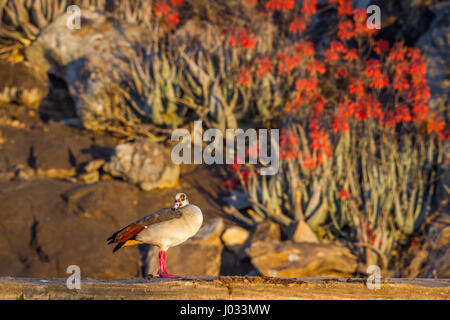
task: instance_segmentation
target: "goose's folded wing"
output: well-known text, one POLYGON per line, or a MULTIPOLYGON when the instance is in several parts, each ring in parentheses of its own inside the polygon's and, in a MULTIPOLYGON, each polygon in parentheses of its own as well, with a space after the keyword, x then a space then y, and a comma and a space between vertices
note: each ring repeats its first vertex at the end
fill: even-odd
POLYGON ((120 230, 116 232, 110 237, 107 240, 109 244, 116 243, 125 242, 133 239, 144 229, 148 226, 170 220, 174 219, 178 219, 182 217, 182 213, 181 210, 174 210, 171 208, 165 208, 150 214, 132 223, 120 230))

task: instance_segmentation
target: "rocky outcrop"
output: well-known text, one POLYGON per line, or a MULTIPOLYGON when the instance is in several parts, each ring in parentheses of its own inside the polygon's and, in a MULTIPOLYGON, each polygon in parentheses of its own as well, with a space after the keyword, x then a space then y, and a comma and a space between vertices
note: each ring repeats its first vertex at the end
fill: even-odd
POLYGON ((137 276, 139 257, 137 250, 122 250, 113 255, 111 247, 106 244, 106 239, 118 226, 127 224, 140 216, 133 204, 138 198, 134 187, 122 182, 114 181, 103 182, 95 185, 85 186, 57 180, 31 180, 27 181, 18 181, 0 182, 1 191, 0 198, 1 207, 0 238, 0 275, 20 277, 67 277, 66 268, 71 265, 79 265, 82 277, 104 278, 131 277, 137 276), (115 196, 113 201, 111 196, 119 193, 120 197, 115 196))
POLYGON ((69 14, 64 14, 55 19, 51 24, 44 28, 38 37, 26 51, 26 55, 28 60, 45 68, 46 71, 65 80, 76 105, 76 111, 84 127, 93 130, 104 130, 106 122, 115 119, 116 114, 111 110, 114 95, 120 88, 120 84, 127 79, 126 72, 129 68, 129 60, 135 50, 134 43, 140 42, 144 36, 149 34, 148 31, 122 21, 107 13, 98 11, 91 11, 84 9, 82 16, 80 29, 69 29, 66 24, 68 20, 69 14))
POLYGON ((180 167, 171 161, 170 150, 166 148, 163 145, 144 140, 129 143, 119 144, 115 149, 110 161, 103 166, 103 169, 114 177, 119 177, 129 182, 137 185, 143 190, 148 191, 157 188, 169 188, 177 185, 180 173, 180 167))
POLYGON ((49 91, 49 80, 46 72, 35 66, 30 63, 24 61, 15 63, 0 61, 0 104, 15 103, 33 108, 37 108, 41 102, 47 95, 49 91))
POLYGON ((45 125, 38 122, 30 126, 28 123, 24 124, 29 128, 26 130, 10 126, 2 126, 4 143, 0 147, 0 151, 3 155, 0 159, 0 171, 12 170, 27 167, 32 170, 35 170, 37 176, 43 176, 38 173, 46 173, 46 176, 57 176, 57 173, 62 171, 71 172, 75 169, 80 169, 89 162, 98 159, 108 159, 111 155, 118 140, 104 135, 96 135, 90 132, 84 131, 66 126, 60 123, 50 122, 45 125))
POLYGON ((221 255, 224 246, 212 243, 198 243, 188 242, 179 246, 171 248, 168 254, 167 263, 169 271, 174 274, 190 276, 197 276, 201 275, 212 276, 217 276, 220 274, 221 262, 221 255))
POLYGON ((251 259, 252 264, 257 268, 259 272, 265 276, 278 277, 301 277, 324 276, 350 276, 356 272, 357 266, 356 257, 349 252, 349 250, 341 246, 333 244, 295 243, 291 241, 276 242, 274 241, 258 241, 251 244, 251 246, 246 250, 251 259))
POLYGON ((422 54, 424 55, 427 68, 427 82, 430 88, 431 97, 429 101, 429 105, 432 110, 439 110, 447 106, 447 110, 450 103, 449 99, 450 93, 450 81, 449 77, 450 71, 448 65, 450 58, 450 24, 449 20, 450 12, 450 2, 441 2, 428 6, 435 15, 435 17, 429 27, 428 31, 417 41, 416 46, 421 49, 422 54))
POLYGON ((257 224, 251 235, 251 242, 262 241, 267 240, 280 241, 281 239, 281 230, 280 225, 269 220, 265 220, 262 222, 257 224))
POLYGON ((228 247, 238 246, 242 245, 246 242, 249 237, 249 231, 248 231, 244 228, 237 226, 233 226, 226 229, 222 236, 222 240, 224 244, 228 247))

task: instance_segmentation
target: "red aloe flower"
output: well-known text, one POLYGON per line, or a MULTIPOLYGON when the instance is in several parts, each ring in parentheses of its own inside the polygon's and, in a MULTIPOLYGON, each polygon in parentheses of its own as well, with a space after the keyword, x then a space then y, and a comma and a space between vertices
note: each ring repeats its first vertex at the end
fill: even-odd
POLYGON ((300 42, 295 44, 294 46, 294 50, 299 54, 302 56, 313 56, 315 51, 313 42, 303 41, 300 42))
POLYGON ((234 177, 232 178, 230 178, 224 181, 222 185, 226 188, 230 190, 235 189, 239 184, 239 180, 234 177))
POLYGON ((323 74, 326 72, 326 68, 325 64, 319 61, 314 60, 310 62, 306 65, 306 68, 309 74, 313 76, 314 76, 318 73, 319 74, 323 74))
POLYGON ((293 0, 268 0, 266 4, 266 9, 269 10, 290 10, 294 8, 295 1, 293 0))
POLYGON ((229 34, 229 38, 228 40, 231 47, 236 47, 240 45, 242 45, 243 48, 247 49, 251 49, 256 45, 257 41, 254 37, 254 34, 249 31, 248 29, 244 28, 240 29, 233 29, 229 34))
POLYGON ((410 87, 409 82, 407 78, 407 75, 409 71, 409 66, 407 62, 403 61, 404 62, 399 62, 397 63, 394 75, 393 82, 394 83, 393 88, 398 91, 404 91, 409 89, 410 87))
POLYGON ((396 113, 395 118, 397 123, 404 122, 408 122, 412 120, 412 119, 408 105, 400 104, 396 107, 396 113))
POLYGON ((352 0, 330 0, 328 1, 332 4, 338 4, 338 15, 340 16, 344 16, 351 15, 352 13, 352 0))
POLYGON ((303 3, 303 5, 301 11, 305 16, 307 18, 308 18, 316 13, 317 9, 317 0, 304 0, 303 3))
POLYGON ((254 37, 254 36, 248 29, 244 29, 239 35, 240 41, 242 45, 245 49, 250 49, 254 47, 256 45, 257 41, 254 37))
POLYGON ((296 88, 296 94, 295 99, 293 103, 297 106, 304 103, 310 103, 316 101, 323 100, 321 96, 317 94, 319 83, 317 78, 313 77, 308 77, 310 78, 305 78, 297 79, 295 84, 296 88))
POLYGON ((357 59, 358 57, 357 50, 354 48, 347 50, 344 55, 344 59, 348 61, 353 61, 357 59))
POLYGON ((284 160, 297 158, 298 156, 298 142, 297 138, 292 130, 287 130, 283 129, 281 130, 280 143, 280 158, 284 160))
POLYGON ((306 28, 306 24, 304 19, 302 18, 304 17, 297 17, 290 23, 289 27, 289 31, 293 33, 299 33, 303 32, 306 28))
POLYGON ((163 2, 159 1, 155 3, 154 10, 156 16, 161 16, 166 14, 169 13, 170 9, 166 2, 163 2))
POLYGON ((273 68, 272 61, 271 61, 269 56, 264 56, 260 58, 259 57, 258 73, 258 77, 261 78, 265 76, 267 74, 271 72, 272 72, 273 68))
POLYGON ((381 125, 385 125, 389 127, 395 127, 396 121, 394 114, 392 111, 387 111, 389 112, 385 112, 383 117, 380 118, 380 123, 381 125))
POLYGON ((176 6, 180 6, 182 4, 183 0, 171 0, 172 5, 176 7, 176 6))
POLYGON ((352 111, 344 102, 340 102, 342 103, 339 103, 337 112, 333 119, 331 126, 334 132, 345 132, 349 131, 350 127, 349 129, 348 116, 352 115, 352 111))
POLYGON ((342 68, 338 68, 335 73, 335 75, 334 73, 335 78, 340 78, 338 77, 346 78, 348 76, 348 72, 344 69, 342 68))
MULTIPOLYGON (((380 101, 377 100, 371 104, 371 108, 370 112, 373 118, 380 118, 383 116, 383 112, 382 110, 380 101)), ((373 101, 373 99, 374 98, 370 97, 370 101, 373 101)))
POLYGON ((375 44, 374 50, 377 54, 381 55, 389 51, 389 41, 380 39, 382 40, 377 41, 376 46, 375 44))
POLYGON ((345 53, 345 48, 341 42, 334 40, 332 40, 330 44, 330 48, 325 52, 325 59, 330 62, 336 62, 338 59, 339 61, 339 53, 345 53))
POLYGON ((355 105, 354 116, 357 120, 362 121, 363 121, 370 117, 369 110, 367 103, 367 99, 364 98, 366 97, 358 97, 356 102, 355 105))
POLYGON ((380 89, 387 87, 389 84, 389 78, 386 74, 382 73, 381 68, 380 61, 375 59, 370 59, 367 64, 365 72, 366 72, 367 77, 371 78, 371 83, 370 81, 369 87, 373 88, 380 89))
POLYGON ((315 102, 312 108, 313 114, 316 117, 320 115, 324 109, 324 107, 327 103, 327 101, 321 94, 315 93, 313 98, 315 102))
POLYGON ((404 45, 404 42, 402 41, 398 42, 397 42, 389 52, 388 58, 386 58, 390 61, 394 61, 399 62, 404 60, 407 49, 404 45))
POLYGON ((350 192, 348 191, 350 190, 344 189, 340 189, 339 192, 339 199, 341 200, 345 199, 349 199, 351 196, 350 192))
POLYGON ((331 125, 331 129, 332 128, 334 132, 345 132, 349 131, 349 124, 347 118, 339 116, 335 116, 331 125))
POLYGON ((338 37, 342 40, 348 40, 354 37, 355 33, 355 31, 353 23, 351 20, 346 20, 338 25, 338 37))
POLYGON ((322 152, 326 154, 326 155, 328 159, 331 155, 331 147, 328 142, 328 135, 325 130, 319 130, 317 131, 315 130, 311 132, 312 143, 311 141, 310 147, 312 150, 316 150, 320 152, 319 155, 319 162, 323 162, 323 158, 321 156, 322 152))
POLYGON ((364 95, 364 88, 363 83, 361 79, 352 78, 350 81, 349 90, 350 94, 355 94, 356 96, 360 96, 364 95))
POLYGON ((316 159, 310 154, 306 154, 302 153, 302 159, 301 163, 302 167, 306 168, 307 169, 313 169, 316 167, 317 163, 316 159))
POLYGON ((245 86, 250 84, 251 78, 251 68, 249 67, 242 67, 240 71, 239 77, 238 80, 238 85, 243 85, 245 86))
POLYGON ((435 116, 433 117, 429 120, 427 130, 428 128, 428 133, 432 133, 433 132, 438 133, 438 134, 442 132, 445 126, 445 124, 442 116, 440 114, 439 116, 435 116))
POLYGON ((424 104, 414 104, 412 109, 413 113, 413 121, 417 123, 418 122, 427 120, 429 108, 428 105, 424 104))
POLYGON ((290 74, 292 69, 294 69, 300 62, 301 64, 301 59, 302 58, 297 55, 288 55, 284 53, 280 52, 278 54, 279 63, 278 68, 278 74, 284 74, 288 75, 290 74))
POLYGON ((175 12, 167 15, 167 22, 168 26, 172 29, 175 29, 177 25, 179 22, 179 17, 177 13, 175 12))
POLYGON ((380 31, 377 29, 369 29, 367 25, 367 16, 366 9, 354 9, 353 12, 353 18, 355 27, 355 31, 356 35, 360 35, 369 36, 380 31))

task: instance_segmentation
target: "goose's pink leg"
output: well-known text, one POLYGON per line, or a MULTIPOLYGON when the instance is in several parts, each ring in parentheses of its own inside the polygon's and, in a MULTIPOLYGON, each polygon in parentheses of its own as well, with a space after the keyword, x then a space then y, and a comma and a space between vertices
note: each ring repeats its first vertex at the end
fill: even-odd
POLYGON ((166 263, 166 252, 164 251, 160 251, 159 254, 159 274, 161 278, 180 278, 180 276, 168 274, 166 263))

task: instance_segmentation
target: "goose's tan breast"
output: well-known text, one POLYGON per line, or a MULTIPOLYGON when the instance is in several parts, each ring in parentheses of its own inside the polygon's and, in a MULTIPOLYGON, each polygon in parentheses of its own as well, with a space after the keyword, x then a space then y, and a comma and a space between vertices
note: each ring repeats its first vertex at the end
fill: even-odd
POLYGON ((136 240, 146 243, 159 246, 162 250, 166 250, 171 247, 178 245, 195 235, 202 225, 203 217, 201 210, 196 205, 189 204, 179 209, 182 212, 181 217, 150 225, 140 232, 136 238, 136 240))

